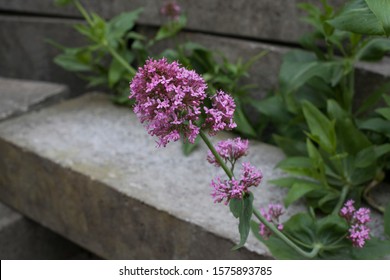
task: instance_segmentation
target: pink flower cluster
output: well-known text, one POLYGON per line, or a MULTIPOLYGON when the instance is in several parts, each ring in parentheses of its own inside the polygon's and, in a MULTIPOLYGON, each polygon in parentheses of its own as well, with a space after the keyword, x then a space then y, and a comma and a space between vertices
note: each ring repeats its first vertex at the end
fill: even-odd
POLYGON ((181 8, 177 3, 176 1, 172 1, 164 4, 161 8, 160 12, 161 14, 174 20, 177 20, 179 17, 181 12, 181 8))
MULTIPOLYGON (((242 141, 240 137, 238 137, 234 139, 230 139, 218 142, 215 148, 218 153, 225 162, 226 164, 228 161, 232 164, 233 164, 240 158, 246 155, 247 155, 249 141, 247 140, 243 140, 242 141)), ((215 158, 211 151, 208 151, 207 159, 209 163, 213 164, 218 167, 220 166, 218 162, 215 158)))
POLYGON ((224 204, 227 205, 232 198, 241 199, 244 194, 249 192, 249 187, 253 186, 257 186, 261 183, 262 177, 262 172, 256 169, 248 163, 243 163, 242 165, 243 167, 240 180, 233 178, 230 180, 221 180, 219 176, 215 180, 212 180, 211 185, 213 189, 211 195, 214 199, 214 203, 218 202, 219 203, 225 200, 224 204))
POLYGON ((201 126, 198 122, 203 109, 206 111, 207 119, 203 126, 205 128, 213 127, 211 129, 214 133, 218 130, 232 128, 234 123, 233 120, 228 118, 233 116, 235 106, 232 98, 227 94, 221 91, 217 93, 217 97, 213 98, 213 107, 210 109, 204 107, 204 99, 207 97, 205 91, 207 86, 203 78, 194 71, 186 69, 176 62, 170 63, 164 58, 159 60, 155 60, 151 59, 147 60, 144 66, 139 68, 138 71, 130 84, 130 98, 135 98, 136 103, 134 110, 141 122, 145 124, 149 134, 158 137, 158 146, 166 146, 169 142, 178 140, 182 137, 193 144, 199 132, 201 126), (209 116, 210 114, 221 116, 213 118, 209 116))
MULTIPOLYGON (((284 212, 283 206, 280 204, 269 204, 268 206, 268 210, 264 209, 266 208, 261 208, 260 211, 261 215, 269 222, 274 224, 277 228, 279 231, 283 230, 283 226, 284 225, 279 222, 279 218, 284 212)), ((259 226, 259 233, 263 238, 267 240, 272 234, 271 230, 266 226, 262 223, 260 223, 259 226)))
POLYGON ((349 233, 348 237, 352 242, 354 247, 362 248, 365 244, 366 240, 370 239, 370 228, 366 224, 371 221, 370 214, 370 210, 367 208, 360 208, 357 210, 355 209, 353 200, 348 200, 340 211, 340 216, 342 216, 350 225, 349 233))
POLYGON ((207 115, 205 123, 205 126, 210 128, 209 135, 215 135, 217 131, 225 130, 231 130, 237 126, 233 119, 235 109, 236 105, 235 106, 234 100, 231 96, 222 91, 217 91, 216 95, 212 96, 212 108, 203 107, 207 115))

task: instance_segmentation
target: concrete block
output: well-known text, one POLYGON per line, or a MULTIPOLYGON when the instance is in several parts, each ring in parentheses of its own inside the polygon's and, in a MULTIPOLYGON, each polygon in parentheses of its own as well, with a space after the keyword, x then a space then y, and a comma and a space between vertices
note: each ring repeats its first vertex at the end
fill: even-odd
POLYGON ((1 78, 0 76, 0 97, 1 101, 0 106, 0 120, 4 120, 8 118, 17 116, 30 110, 41 108, 65 98, 69 95, 69 91, 67 87, 63 85, 49 83, 1 78))
MULTIPOLYGON (((195 1, 189 0, 178 1, 188 16, 188 29, 243 37, 249 37, 264 40, 275 40, 285 42, 296 42, 305 31, 309 30, 308 26, 300 21, 300 17, 304 14, 297 7, 298 3, 303 2, 298 0, 289 1, 261 0, 212 0, 214 1, 202 0, 195 1)), ((139 20, 139 24, 152 25, 161 25, 165 20, 159 11, 162 5, 168 1, 156 0, 135 0, 131 1, 125 0, 104 1, 104 0, 86 0, 81 1, 90 9, 104 15, 106 18, 110 18, 124 11, 129 11, 143 6, 145 10, 139 20)), ((16 0, 0 0, 0 8, 7 11, 30 12, 42 14, 74 16, 80 17, 79 13, 73 8, 60 8, 56 7, 51 0, 30 1, 16 0)), ((333 0, 329 2, 336 6, 340 6, 346 2, 343 0, 333 0)), ((316 0, 307 1, 320 6, 320 2, 316 0)))
MULTIPOLYGON (((255 259, 272 258, 266 248, 251 236, 245 248, 233 253, 230 249, 238 240, 237 223, 226 206, 213 203, 210 194, 210 180, 222 172, 206 163, 206 149, 203 145, 188 157, 183 156, 180 143, 170 143, 165 149, 157 149, 155 143, 128 108, 119 108, 112 105, 108 97, 100 94, 89 94, 13 120, 0 124, 0 199, 24 214, 96 254, 108 259, 255 259)), ((252 141, 248 161, 262 169, 265 179, 261 186, 253 190, 255 197, 255 207, 261 207, 271 202, 282 202, 286 190, 269 185, 266 181, 283 175, 273 167, 283 158, 282 152, 276 147, 252 141)), ((286 216, 305 209, 303 205, 297 204, 290 207, 286 216)), ((212 141, 231 136, 224 134, 217 137, 212 141)), ((378 227, 376 232, 384 232, 378 227)))
POLYGON ((74 23, 79 22, 74 20, 62 20, 47 18, 12 16, 0 16, 0 59, 1 63, 0 72, 0 76, 14 78, 45 81, 56 82, 69 85, 73 96, 84 92, 85 83, 73 73, 66 71, 54 64, 53 59, 60 52, 47 42, 47 38, 70 47, 80 46, 84 43, 84 39, 75 32, 71 27, 74 23))
POLYGON ((4 205, 0 203, 0 259, 4 260, 39 259, 66 259, 85 256, 85 250, 47 229, 41 226, 35 222, 22 216, 4 205))
MULTIPOLYGON (((188 157, 183 156, 180 143, 174 143, 163 149, 157 149, 155 143, 128 108, 116 108, 105 95, 93 94, 66 102, 32 114, 0 124, 0 171, 0 198, 19 211, 102 257, 111 259, 247 259, 271 257, 265 248, 251 236, 246 247, 239 252, 231 252, 231 248, 238 240, 237 223, 226 206, 213 203, 210 193, 210 180, 219 173, 206 162, 206 150, 204 146, 188 157)), ((268 145, 253 142, 249 160, 263 170, 266 180, 281 175, 272 168, 283 156, 280 150, 268 145)), ((255 191, 257 208, 269 202, 281 201, 284 192, 279 188, 273 187, 265 183, 255 191)))

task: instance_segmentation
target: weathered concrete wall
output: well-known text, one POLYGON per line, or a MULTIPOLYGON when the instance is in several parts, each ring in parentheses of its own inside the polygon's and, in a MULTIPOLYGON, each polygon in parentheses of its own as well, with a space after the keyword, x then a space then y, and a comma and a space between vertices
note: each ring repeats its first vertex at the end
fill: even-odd
POLYGON ((79 22, 74 20, 63 20, 50 18, 46 18, 18 16, 0 16, 0 59, 1 63, 0 68, 0 76, 14 78, 35 80, 48 81, 67 84, 70 88, 73 95, 84 92, 84 82, 74 74, 64 70, 53 62, 53 58, 61 52, 58 49, 48 43, 48 39, 70 47, 80 46, 84 41, 71 27, 74 23, 79 22))
MULTIPOLYGON (((178 2, 188 16, 188 29, 238 36, 242 36, 267 40, 273 40, 289 42, 296 42, 299 37, 308 29, 306 25, 301 22, 300 17, 304 14, 297 8, 297 4, 304 1, 298 0, 281 1, 269 0, 211 0, 183 0, 178 2)), ((168 1, 162 0, 114 0, 110 1, 100 0, 81 0, 88 8, 97 12, 107 18, 111 17, 124 11, 135 9, 140 7, 144 7, 144 12, 142 16, 139 20, 139 24, 154 25, 159 25, 165 20, 159 13, 161 5, 168 1)), ((63 8, 59 8, 54 5, 52 0, 0 0, 0 10, 19 12, 26 12, 60 16, 72 16, 79 17, 78 12, 73 8, 67 7, 63 8)), ((347 1, 343 0, 328 1, 336 6, 341 6, 347 1)), ((307 1, 320 6, 320 1, 316 0, 309 0, 307 1)))

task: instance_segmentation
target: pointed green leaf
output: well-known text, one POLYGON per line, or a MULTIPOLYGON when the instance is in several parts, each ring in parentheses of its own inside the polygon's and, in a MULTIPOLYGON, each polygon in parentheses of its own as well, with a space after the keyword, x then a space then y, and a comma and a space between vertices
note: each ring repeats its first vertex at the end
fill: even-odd
MULTIPOLYGON (((382 116, 386 119, 390 121, 390 112, 390 107, 386 108, 380 108, 374 111, 376 112, 382 116)), ((389 121, 389 126, 390 124, 390 123, 389 121)))
POLYGON ((286 207, 287 207, 297 200, 309 193, 315 190, 317 190, 321 188, 321 186, 315 183, 310 183, 306 182, 308 183, 295 183, 289 191, 287 195, 284 200, 284 203, 286 207))
POLYGON ((239 226, 240 240, 239 244, 238 244, 231 249, 236 250, 244 246, 245 243, 248 237, 250 230, 250 223, 253 211, 253 194, 249 192, 249 195, 245 196, 242 200, 243 204, 241 208, 241 212, 239 216, 239 226))
POLYGON ((334 27, 340 30, 347 31, 360 34, 371 35, 384 35, 385 33, 383 27, 381 23, 375 15, 370 9, 367 4, 364 0, 354 0, 348 3, 340 14, 335 17, 327 22, 334 27))
POLYGON ((390 0, 365 0, 365 1, 370 9, 372 11, 379 21, 386 36, 390 36, 390 0))
POLYGON ((303 104, 303 111, 305 118, 310 130, 310 134, 318 138, 318 144, 325 150, 330 153, 334 152, 336 148, 336 142, 335 123, 330 121, 327 117, 309 102, 305 101, 303 104))
POLYGON ((382 59, 386 54, 386 53, 390 52, 390 41, 389 39, 381 38, 373 38, 361 48, 359 50, 355 56, 356 60, 370 61, 377 61, 382 59))

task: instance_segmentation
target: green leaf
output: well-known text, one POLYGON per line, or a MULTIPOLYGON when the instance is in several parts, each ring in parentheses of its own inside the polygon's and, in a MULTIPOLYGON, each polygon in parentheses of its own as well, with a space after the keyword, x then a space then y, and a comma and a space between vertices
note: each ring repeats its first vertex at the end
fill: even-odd
MULTIPOLYGON (((377 89, 372 93, 368 95, 368 97, 363 101, 361 106, 360 106, 356 112, 356 115, 360 115, 366 112, 377 104, 381 98, 382 96, 386 101, 386 97, 390 99, 390 97, 384 94, 388 94, 390 91, 390 82, 387 82, 383 84, 377 89)), ((390 106, 390 101, 389 99, 389 103, 388 106, 390 106)))
MULTIPOLYGON (((390 121, 390 107, 386 108, 380 108, 374 111, 381 115, 386 119, 390 121)), ((389 124, 390 126, 390 123, 389 124)))
POLYGON ((362 48, 360 48, 355 57, 356 60, 371 61, 378 61, 382 59, 390 50, 390 41, 389 39, 379 38, 373 38, 368 41, 362 48))
POLYGON ((373 131, 378 133, 386 135, 389 137, 390 137, 390 122, 380 118, 372 118, 362 122, 358 125, 360 129, 373 131))
POLYGON ((200 141, 200 137, 198 135, 195 140, 194 144, 191 143, 187 141, 183 142, 182 149, 185 156, 187 156, 191 154, 198 146, 200 141))
POLYGON ((374 164, 377 159, 377 156, 375 152, 374 146, 370 146, 362 150, 356 155, 355 162, 355 167, 362 168, 364 168, 374 164))
POLYGON ((244 203, 242 199, 237 199, 233 198, 235 199, 231 199, 229 203, 229 207, 231 212, 235 218, 239 218, 240 215, 242 211, 244 203))
POLYGON ((313 181, 311 181, 297 177, 285 177, 281 178, 270 180, 267 182, 281 187, 285 187, 289 188, 293 186, 295 184, 300 184, 313 183, 313 181))
POLYGON ((256 137, 256 133, 249 121, 246 117, 243 111, 239 100, 236 99, 236 109, 234 113, 234 120, 237 125, 238 126, 234 129, 245 135, 252 137, 256 137))
POLYGON ((387 235, 389 239, 390 237, 390 204, 389 202, 385 210, 384 217, 384 231, 386 235, 387 235))
POLYGON ((251 226, 252 232, 256 238, 260 241, 265 244, 270 251, 273 257, 280 260, 296 260, 303 259, 303 257, 283 241, 279 238, 273 235, 267 240, 262 237, 259 233, 259 224, 253 221, 251 221, 251 226))
POLYGON ((92 70, 91 65, 91 53, 86 50, 83 48, 67 48, 63 53, 55 57, 54 62, 65 69, 69 71, 80 72, 86 71, 90 71, 92 70))
POLYGON ((295 91, 311 79, 316 77, 322 79, 333 86, 339 83, 340 80, 345 73, 343 61, 335 61, 327 62, 315 60, 315 57, 307 55, 302 55, 303 51, 293 51, 294 54, 289 54, 285 56, 281 68, 280 74, 281 90, 286 94, 288 94, 295 91), (295 58, 299 59, 303 58, 303 61, 299 60, 292 60, 295 58))
POLYGON ((321 186, 313 182, 314 183, 305 182, 307 183, 295 183, 289 191, 287 195, 284 200, 284 203, 286 207, 287 207, 297 200, 309 193, 315 190, 317 190, 321 188, 321 186))
POLYGON ((390 0, 365 0, 365 1, 370 9, 374 14, 379 21, 386 36, 390 36, 390 0))
POLYGON ((243 204, 242 203, 241 211, 239 217, 239 224, 240 240, 239 244, 238 244, 231 249, 236 250, 244 246, 245 243, 248 237, 250 230, 250 224, 253 211, 253 194, 249 192, 249 195, 245 196, 242 200, 243 204))
POLYGON ((175 36, 180 30, 184 28, 187 22, 187 19, 185 15, 181 15, 179 19, 176 21, 171 21, 164 25, 158 30, 156 35, 154 39, 155 40, 157 41, 169 38, 175 36))
POLYGON ((371 239, 367 241, 364 247, 362 248, 352 248, 351 250, 352 258, 359 259, 365 259, 369 260, 380 259, 386 256, 390 256, 390 240, 381 240, 377 238, 373 237, 371 237, 371 239))
POLYGON ((386 101, 387 106, 390 106, 390 95, 385 95, 383 96, 385 103, 386 101))
POLYGON ((330 121, 328 118, 309 102, 305 101, 303 104, 303 111, 305 118, 310 130, 310 132, 313 136, 317 138, 318 144, 325 150, 330 153, 334 152, 336 148, 336 140, 335 123, 330 121))
MULTIPOLYGON (((139 16, 143 11, 143 8, 139 8, 130 12, 122 13, 121 14, 116 16, 110 20, 107 24, 107 38, 108 42, 112 42, 114 40, 118 40, 124 37, 126 33, 134 28, 135 23, 139 16)), ((142 37, 144 36, 140 35, 136 37, 142 37)), ((133 34, 134 37, 134 31, 132 34, 133 34)))
POLYGON ((313 169, 313 162, 314 161, 309 158, 305 157, 289 157, 279 162, 276 166, 276 167, 281 169, 286 172, 294 175, 310 177, 318 179, 317 172, 316 173, 313 169))
POLYGON ((370 9, 364 0, 354 0, 348 3, 339 15, 332 19, 327 21, 329 24, 338 29, 355 33, 369 35, 384 35, 385 33, 382 24, 370 9))
POLYGON ((354 121, 345 110, 341 108, 337 102, 333 100, 328 100, 327 105, 328 115, 336 121, 336 130, 338 145, 342 148, 342 152, 346 152, 351 155, 355 155, 362 150, 372 145, 364 133, 355 125, 354 121))
POLYGON ((273 138, 278 147, 280 147, 287 156, 304 156, 307 154, 306 149, 304 142, 295 140, 295 139, 279 136, 281 135, 273 135, 273 138))
POLYGON ((341 239, 345 234, 348 230, 348 225, 345 220, 338 215, 329 215, 317 221, 316 230, 316 234, 318 241, 325 245, 331 244, 341 239))
POLYGON ((285 109, 285 108, 282 97, 281 96, 275 95, 274 95, 267 98, 260 100, 254 100, 253 99, 251 103, 248 103, 258 111, 270 118, 272 120, 276 122, 284 122, 289 121, 290 117, 288 113, 285 109))

